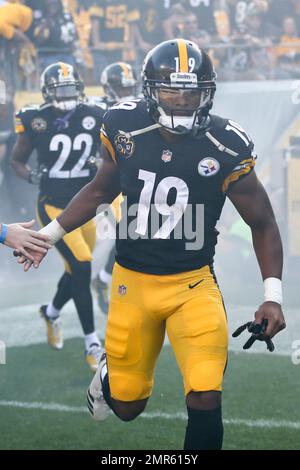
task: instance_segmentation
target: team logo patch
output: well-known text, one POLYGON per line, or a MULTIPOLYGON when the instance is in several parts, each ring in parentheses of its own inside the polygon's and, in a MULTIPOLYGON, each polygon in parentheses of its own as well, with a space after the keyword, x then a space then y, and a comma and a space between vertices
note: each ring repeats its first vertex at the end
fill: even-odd
POLYGON ((42 118, 36 118, 32 120, 31 125, 32 128, 35 132, 40 133, 45 132, 47 128, 47 122, 42 118))
POLYGON ((161 157, 162 161, 165 163, 171 162, 173 154, 170 150, 164 150, 161 157))
POLYGON ((133 155, 135 148, 135 144, 133 138, 128 136, 124 134, 117 134, 114 140, 117 150, 120 154, 122 157, 127 158, 131 157, 133 155))
POLYGON ((96 124, 96 119, 92 116, 88 116, 84 118, 82 122, 82 127, 86 130, 91 130, 95 128, 96 124))
POLYGON ((119 295, 126 295, 127 293, 127 288, 126 286, 122 284, 123 285, 119 285, 118 291, 119 295))
POLYGON ((219 163, 216 159, 212 158, 205 158, 200 161, 200 162, 198 166, 198 171, 201 176, 208 177, 215 175, 219 171, 220 167, 219 163))
POLYGON ((59 81, 62 82, 70 81, 75 79, 74 76, 74 70, 73 66, 65 63, 61 63, 60 65, 60 69, 58 70, 59 76, 59 81))

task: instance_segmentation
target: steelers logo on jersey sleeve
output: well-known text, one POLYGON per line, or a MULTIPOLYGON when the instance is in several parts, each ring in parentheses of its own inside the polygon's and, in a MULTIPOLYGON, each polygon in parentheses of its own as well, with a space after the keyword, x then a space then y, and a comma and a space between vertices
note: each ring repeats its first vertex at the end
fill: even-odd
POLYGON ((95 128, 96 124, 96 119, 92 116, 88 116, 84 118, 82 122, 82 126, 84 129, 89 131, 95 128))
POLYGON ((121 156, 125 158, 126 159, 132 156, 135 150, 135 144, 133 138, 127 135, 118 133, 120 134, 117 134, 114 140, 117 150, 121 156))
POLYGON ((198 171, 200 175, 206 177, 210 177, 219 172, 220 166, 219 162, 216 159, 212 158, 205 158, 200 161, 200 162, 198 166, 198 171))
POLYGON ((42 118, 36 118, 31 121, 31 126, 34 132, 41 133, 46 131, 47 129, 47 122, 42 118))

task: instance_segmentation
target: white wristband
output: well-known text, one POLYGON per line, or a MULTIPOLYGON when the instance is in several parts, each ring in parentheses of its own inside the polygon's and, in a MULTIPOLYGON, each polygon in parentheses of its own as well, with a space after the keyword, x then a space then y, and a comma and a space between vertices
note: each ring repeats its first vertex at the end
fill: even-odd
POLYGON ((280 279, 272 277, 271 277, 264 280, 264 298, 265 302, 270 301, 275 302, 281 305, 282 305, 283 300, 282 287, 282 283, 280 279))
POLYGON ((46 226, 40 230, 40 234, 41 233, 48 236, 52 245, 54 245, 61 239, 65 236, 67 232, 66 232, 58 222, 57 219, 55 219, 46 226))

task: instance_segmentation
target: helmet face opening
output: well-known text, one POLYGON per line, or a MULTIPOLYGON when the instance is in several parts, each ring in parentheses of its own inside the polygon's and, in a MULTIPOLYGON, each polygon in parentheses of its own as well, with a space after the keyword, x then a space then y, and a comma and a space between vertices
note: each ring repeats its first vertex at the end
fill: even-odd
POLYGON ((50 87, 49 88, 49 94, 54 97, 53 98, 57 100, 57 101, 65 99, 74 99, 79 98, 80 94, 80 91, 78 85, 72 83, 68 85, 68 84, 50 87))
POLYGON ((149 110, 154 120, 171 132, 183 134, 191 132, 195 127, 200 125, 201 121, 206 118, 212 106, 216 85, 215 81, 216 77, 210 58, 192 42, 181 39, 163 42, 147 54, 143 67, 142 75, 143 81, 143 92, 148 104, 149 110))

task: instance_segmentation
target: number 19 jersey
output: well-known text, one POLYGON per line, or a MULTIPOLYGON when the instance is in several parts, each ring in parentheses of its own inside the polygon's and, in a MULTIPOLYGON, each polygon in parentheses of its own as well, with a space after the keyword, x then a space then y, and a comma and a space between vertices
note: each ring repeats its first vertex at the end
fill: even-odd
POLYGON ((201 138, 188 134, 171 143, 165 139, 153 121, 147 109, 147 103, 143 100, 135 100, 116 105, 105 114, 101 134, 102 142, 119 168, 121 188, 124 199, 122 206, 122 218, 117 231, 117 262, 126 268, 152 274, 170 274, 193 270, 212 263, 218 234, 216 225, 221 213, 228 189, 236 182, 250 173, 255 165, 255 156, 251 139, 237 123, 211 114, 208 128, 201 138))

